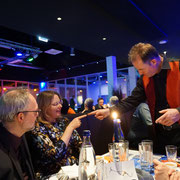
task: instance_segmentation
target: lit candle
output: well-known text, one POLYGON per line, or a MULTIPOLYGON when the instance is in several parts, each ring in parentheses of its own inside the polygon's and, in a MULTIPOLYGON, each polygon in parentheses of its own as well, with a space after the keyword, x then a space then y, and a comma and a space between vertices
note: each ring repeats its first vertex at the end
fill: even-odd
POLYGON ((118 113, 114 112, 112 114, 113 119, 116 120, 117 118, 117 114, 118 113))
POLYGON ((124 137, 121 127, 121 123, 120 125, 121 121, 120 119, 117 119, 117 114, 118 113, 114 112, 112 114, 114 125, 114 132, 115 142, 119 142, 119 140, 123 140, 124 138, 124 137))

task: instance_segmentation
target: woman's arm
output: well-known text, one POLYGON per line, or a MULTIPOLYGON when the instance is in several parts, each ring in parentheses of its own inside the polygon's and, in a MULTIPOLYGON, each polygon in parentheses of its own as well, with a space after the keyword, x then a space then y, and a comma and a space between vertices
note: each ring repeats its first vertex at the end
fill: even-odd
POLYGON ((81 119, 87 116, 88 115, 84 115, 77 117, 72 120, 66 128, 64 132, 62 137, 61 138, 65 143, 67 147, 71 136, 73 132, 76 128, 80 127, 81 124, 81 120, 79 119, 81 119))

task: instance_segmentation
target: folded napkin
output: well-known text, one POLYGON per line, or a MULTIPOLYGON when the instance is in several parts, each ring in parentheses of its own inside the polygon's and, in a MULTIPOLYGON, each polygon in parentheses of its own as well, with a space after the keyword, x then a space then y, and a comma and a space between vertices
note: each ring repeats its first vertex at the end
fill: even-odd
POLYGON ((102 179, 111 180, 133 180, 131 179, 136 180, 138 180, 137 174, 135 169, 134 162, 132 159, 131 161, 127 161, 119 162, 115 163, 113 162, 106 164, 105 165, 105 177, 102 179))
POLYGON ((58 172, 59 173, 65 173, 63 174, 68 175, 70 179, 73 178, 77 178, 78 176, 78 166, 75 164, 71 166, 67 166, 61 167, 63 169, 58 172))

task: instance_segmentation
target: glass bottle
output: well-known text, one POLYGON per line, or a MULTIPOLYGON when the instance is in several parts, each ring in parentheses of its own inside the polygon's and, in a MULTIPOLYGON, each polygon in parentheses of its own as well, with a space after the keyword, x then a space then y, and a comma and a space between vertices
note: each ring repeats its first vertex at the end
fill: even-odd
POLYGON ((79 162, 79 170, 78 174, 79 176, 79 180, 92 180, 96 179, 96 162, 95 153, 92 145, 90 140, 90 136, 91 134, 89 130, 84 130, 83 133, 83 141, 82 146, 80 151, 79 162))

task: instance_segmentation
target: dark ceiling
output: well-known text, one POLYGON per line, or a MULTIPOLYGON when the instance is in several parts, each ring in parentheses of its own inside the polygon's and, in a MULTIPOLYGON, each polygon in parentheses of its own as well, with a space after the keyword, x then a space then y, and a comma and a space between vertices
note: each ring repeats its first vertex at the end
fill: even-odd
POLYGON ((161 0, 89 0, 53 0, 49 1, 43 0, 34 0, 28 1, 20 0, 16 1, 10 0, 0 2, 0 38, 17 42, 40 48, 41 52, 52 48, 64 51, 58 55, 50 55, 41 53, 33 64, 33 66, 45 68, 40 70, 10 67, 5 65, 0 73, 1 78, 37 81, 66 77, 101 71, 105 71, 106 67, 105 62, 105 57, 113 55, 117 57, 118 67, 123 67, 128 65, 127 56, 128 52, 132 45, 139 42, 148 42, 153 44, 158 49, 160 53, 167 51, 167 56, 173 58, 180 58, 180 10, 180 1, 176 0, 167 1, 161 0), (46 36, 50 41, 47 43, 37 41, 37 35, 46 36), (70 56, 70 51, 71 47, 75 47, 75 57, 70 56), (167 44, 159 44, 159 40, 168 40, 167 44), (62 17, 61 21, 57 21, 57 17, 62 17), (105 42, 102 38, 106 38, 105 42))

